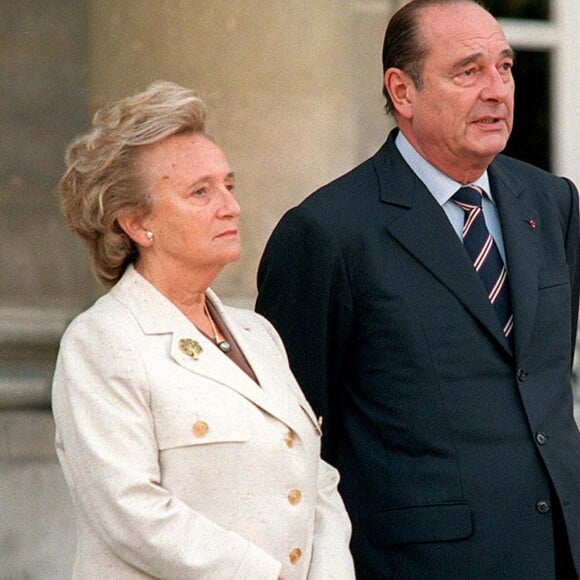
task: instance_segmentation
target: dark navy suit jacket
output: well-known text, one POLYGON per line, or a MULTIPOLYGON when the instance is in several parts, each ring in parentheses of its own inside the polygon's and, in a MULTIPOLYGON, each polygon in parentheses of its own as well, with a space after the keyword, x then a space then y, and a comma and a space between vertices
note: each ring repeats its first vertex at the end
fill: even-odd
POLYGON ((440 206, 400 156, 394 144, 395 130, 376 155, 344 176, 319 190, 283 217, 269 241, 259 269, 257 309, 274 323, 286 343, 294 372, 316 411, 324 417, 323 456, 338 467, 342 477, 341 490, 354 526, 352 549, 360 579, 554 579, 554 530, 566 529, 577 571, 580 567, 580 436, 574 419, 570 374, 576 334, 578 298, 578 194, 573 184, 519 161, 499 155, 488 169, 503 233, 515 321, 513 345, 508 343, 466 252, 440 206))

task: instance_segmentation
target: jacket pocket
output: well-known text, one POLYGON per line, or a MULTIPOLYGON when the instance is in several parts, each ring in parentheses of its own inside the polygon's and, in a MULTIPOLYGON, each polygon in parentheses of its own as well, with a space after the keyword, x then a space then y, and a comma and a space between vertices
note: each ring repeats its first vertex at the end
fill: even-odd
POLYGON ((224 401, 202 401, 193 408, 165 408, 157 410, 155 414, 155 426, 159 450, 181 447, 225 443, 231 443, 249 441, 251 433, 251 427, 240 406, 224 401))
POLYGON ((397 508, 375 514, 371 520, 370 527, 372 541, 375 546, 388 546, 400 544, 437 542, 466 539, 472 534, 473 528, 471 509, 467 503, 451 503, 397 508))
POLYGON ((570 274, 568 269, 565 265, 560 267, 541 270, 539 273, 538 286, 539 290, 562 285, 570 284, 570 274))

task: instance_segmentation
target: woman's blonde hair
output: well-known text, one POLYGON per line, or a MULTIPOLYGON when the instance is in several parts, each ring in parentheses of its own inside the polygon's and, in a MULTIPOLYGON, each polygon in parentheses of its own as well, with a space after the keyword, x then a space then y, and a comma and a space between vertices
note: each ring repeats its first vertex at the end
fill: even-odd
POLYGON ((72 230, 82 237, 89 250, 95 274, 100 282, 107 287, 114 285, 122 275, 129 263, 135 261, 138 255, 138 247, 121 228, 117 220, 126 209, 135 210, 145 215, 151 211, 153 202, 150 192, 141 182, 136 163, 139 148, 177 134, 205 132, 206 109, 202 100, 192 91, 170 82, 159 81, 152 84, 144 91, 101 108, 94 116, 91 131, 74 139, 67 148, 65 158, 67 168, 59 184, 59 194, 66 218, 72 230))

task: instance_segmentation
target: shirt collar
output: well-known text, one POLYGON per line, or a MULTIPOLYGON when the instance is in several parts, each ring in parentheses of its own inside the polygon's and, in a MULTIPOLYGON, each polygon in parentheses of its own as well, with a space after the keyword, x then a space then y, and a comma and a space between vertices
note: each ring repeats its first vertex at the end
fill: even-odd
MULTIPOLYGON (((431 193, 435 199, 441 206, 448 202, 454 194, 463 185, 449 177, 436 168, 418 153, 400 130, 395 140, 395 144, 401 155, 406 162, 431 193)), ((490 201, 495 204, 493 197, 491 193, 487 169, 473 184, 479 186, 490 201)))

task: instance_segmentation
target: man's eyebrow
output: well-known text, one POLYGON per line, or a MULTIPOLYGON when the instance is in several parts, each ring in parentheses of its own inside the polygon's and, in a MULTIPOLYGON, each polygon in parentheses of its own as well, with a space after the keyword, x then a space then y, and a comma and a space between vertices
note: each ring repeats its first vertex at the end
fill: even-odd
POLYGON ((452 67, 453 71, 461 69, 467 66, 476 62, 484 57, 484 55, 481 51, 477 53, 474 53, 463 58, 455 63, 452 67))
MULTIPOLYGON (((478 52, 467 56, 455 63, 452 67, 452 71, 456 71, 476 62, 481 59, 485 56, 483 52, 478 52)), ((513 60, 515 60, 515 51, 511 48, 503 49, 499 55, 501 59, 506 58, 513 60)))
POLYGON ((505 49, 500 53, 500 57, 504 58, 508 58, 514 61, 515 61, 516 55, 515 51, 510 47, 509 47, 505 49))

